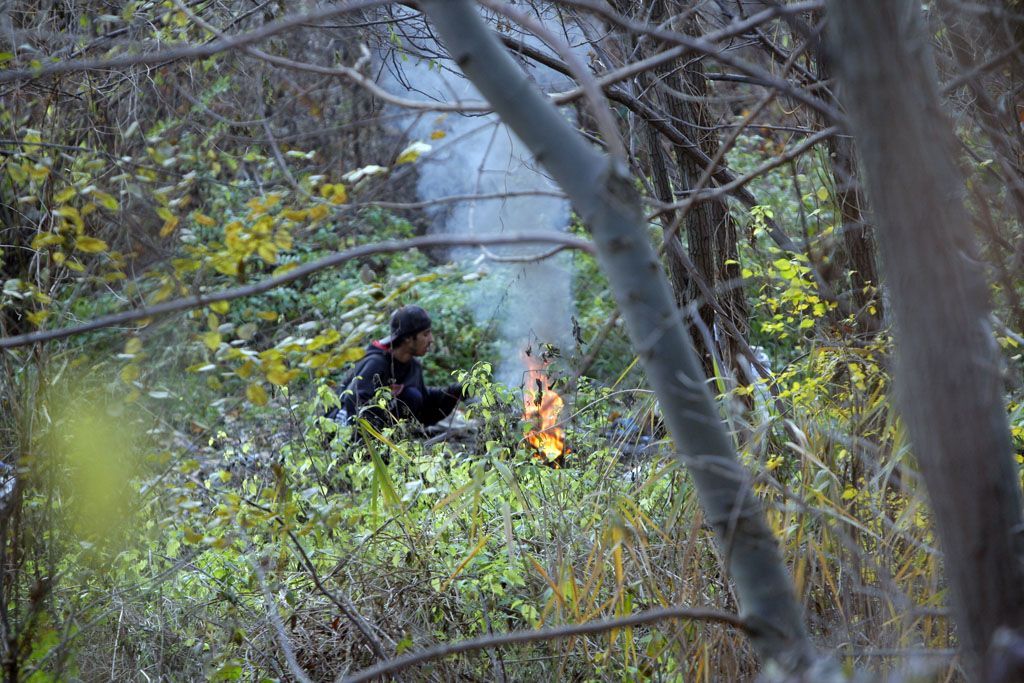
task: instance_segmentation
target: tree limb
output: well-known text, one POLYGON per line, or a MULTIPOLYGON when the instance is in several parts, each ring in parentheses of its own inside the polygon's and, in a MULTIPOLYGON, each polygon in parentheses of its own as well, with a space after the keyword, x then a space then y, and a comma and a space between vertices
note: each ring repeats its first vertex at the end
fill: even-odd
POLYGON ((100 317, 80 325, 0 338, 0 349, 17 347, 64 338, 90 331, 206 306, 219 301, 229 301, 262 293, 308 276, 318 271, 334 267, 353 259, 380 253, 391 253, 420 248, 462 246, 472 246, 538 243, 554 244, 594 253, 594 245, 589 241, 569 235, 538 231, 489 236, 425 236, 403 240, 383 242, 353 248, 304 264, 278 276, 256 283, 209 294, 196 295, 100 317))
POLYGON ((390 675, 413 666, 454 654, 486 649, 490 649, 531 642, 546 641, 600 633, 624 628, 674 619, 706 621, 725 624, 744 629, 748 627, 737 614, 712 609, 677 607, 653 609, 618 618, 532 630, 522 630, 470 639, 453 643, 442 644, 416 652, 403 655, 366 669, 353 675, 339 679, 339 683, 359 683, 390 675))

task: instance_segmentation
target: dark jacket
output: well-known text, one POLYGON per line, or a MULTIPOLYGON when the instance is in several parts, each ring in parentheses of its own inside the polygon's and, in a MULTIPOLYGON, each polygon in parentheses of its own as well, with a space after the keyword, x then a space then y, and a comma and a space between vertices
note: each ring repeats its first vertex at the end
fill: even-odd
POLYGON ((349 419, 358 416, 363 417, 378 428, 393 423, 394 419, 411 416, 426 426, 434 424, 451 414, 462 395, 461 389, 457 383, 444 389, 426 387, 419 359, 414 358, 406 363, 396 360, 391 353, 390 347, 379 342, 374 342, 366 348, 366 354, 346 378, 346 383, 340 388, 341 411, 349 419), (393 398, 387 411, 374 404, 374 396, 380 387, 390 387, 393 398))

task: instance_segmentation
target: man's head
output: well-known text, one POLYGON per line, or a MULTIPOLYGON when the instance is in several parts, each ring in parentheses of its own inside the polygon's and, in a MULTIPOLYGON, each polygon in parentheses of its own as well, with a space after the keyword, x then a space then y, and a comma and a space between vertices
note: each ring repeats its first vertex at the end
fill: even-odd
POLYGON ((423 308, 413 305, 408 305, 393 311, 390 322, 390 330, 391 334, 382 341, 390 346, 393 352, 406 352, 411 356, 421 356, 426 354, 433 341, 431 329, 431 319, 423 308))

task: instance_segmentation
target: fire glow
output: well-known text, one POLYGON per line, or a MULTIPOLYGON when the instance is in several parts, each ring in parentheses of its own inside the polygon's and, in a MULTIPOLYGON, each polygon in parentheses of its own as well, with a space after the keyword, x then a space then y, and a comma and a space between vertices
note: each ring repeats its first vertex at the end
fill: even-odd
POLYGON ((557 467, 563 455, 569 451, 565 448, 564 430, 557 426, 559 416, 564 404, 562 398, 550 387, 549 380, 544 370, 545 365, 527 356, 526 362, 529 368, 527 372, 527 380, 524 390, 524 410, 523 419, 533 424, 534 428, 526 434, 525 439, 535 449, 534 457, 557 467))

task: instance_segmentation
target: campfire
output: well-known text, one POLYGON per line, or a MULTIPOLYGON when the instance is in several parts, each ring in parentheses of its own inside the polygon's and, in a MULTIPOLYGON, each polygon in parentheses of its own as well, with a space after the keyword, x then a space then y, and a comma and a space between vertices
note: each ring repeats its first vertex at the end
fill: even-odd
POLYGON ((559 415, 563 407, 563 400, 551 387, 545 371, 546 363, 527 354, 525 361, 528 367, 524 392, 524 410, 523 419, 532 423, 534 428, 525 435, 526 442, 534 449, 534 457, 551 466, 559 467, 563 457, 568 451, 565 445, 564 430, 557 426, 559 415))

